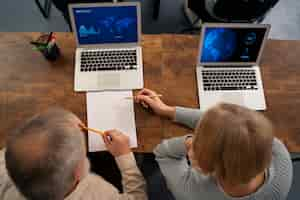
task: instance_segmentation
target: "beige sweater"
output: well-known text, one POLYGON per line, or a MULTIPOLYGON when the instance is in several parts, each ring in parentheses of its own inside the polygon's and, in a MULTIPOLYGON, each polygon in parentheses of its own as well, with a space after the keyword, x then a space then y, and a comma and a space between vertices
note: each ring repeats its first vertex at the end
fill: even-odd
MULTIPOLYGON (((90 172, 81 180, 74 191, 64 199, 69 200, 108 200, 147 200, 145 185, 145 181, 143 177, 136 164, 134 157, 132 153, 115 158, 122 175, 122 181, 124 193, 120 194, 114 186, 107 182, 101 177, 90 172)), ((8 175, 5 165, 5 161, 4 154, 5 150, 0 150, 0 200, 23 200, 25 199, 18 191, 8 175)))

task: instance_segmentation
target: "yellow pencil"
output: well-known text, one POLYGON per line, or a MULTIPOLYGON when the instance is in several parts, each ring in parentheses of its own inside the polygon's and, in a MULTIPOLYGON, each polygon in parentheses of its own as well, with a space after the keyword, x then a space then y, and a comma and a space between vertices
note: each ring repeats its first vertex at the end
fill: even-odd
MULTIPOLYGON (((160 94, 156 95, 148 96, 151 98, 160 97, 164 96, 160 94)), ((125 97, 125 99, 131 99, 135 98, 135 96, 133 97, 125 97)))
POLYGON ((103 136, 107 135, 102 131, 90 128, 86 127, 83 123, 80 123, 79 125, 82 129, 96 133, 102 136, 103 136))

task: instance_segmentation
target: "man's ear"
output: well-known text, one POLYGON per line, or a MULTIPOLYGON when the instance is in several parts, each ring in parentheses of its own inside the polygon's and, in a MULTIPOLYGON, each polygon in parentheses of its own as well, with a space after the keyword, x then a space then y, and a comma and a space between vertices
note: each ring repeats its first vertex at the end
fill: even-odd
POLYGON ((80 161, 80 163, 79 161, 73 173, 74 178, 77 183, 78 180, 79 182, 83 174, 83 169, 84 161, 80 161))

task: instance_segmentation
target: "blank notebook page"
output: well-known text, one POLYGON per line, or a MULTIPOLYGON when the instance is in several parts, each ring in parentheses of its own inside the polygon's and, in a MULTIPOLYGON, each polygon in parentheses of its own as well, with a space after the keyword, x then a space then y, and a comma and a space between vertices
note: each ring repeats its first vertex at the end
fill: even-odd
MULTIPOLYGON (((87 92, 87 109, 88 127, 96 129, 103 131, 114 129, 120 130, 122 133, 127 134, 130 138, 130 147, 137 147, 137 141, 135 120, 134 113, 134 104, 133 99, 126 99, 126 97, 133 97, 132 91, 107 91, 103 92, 87 92)), ((88 138, 88 147, 90 152, 101 151, 107 150, 106 149, 101 136, 89 131, 88 138)))

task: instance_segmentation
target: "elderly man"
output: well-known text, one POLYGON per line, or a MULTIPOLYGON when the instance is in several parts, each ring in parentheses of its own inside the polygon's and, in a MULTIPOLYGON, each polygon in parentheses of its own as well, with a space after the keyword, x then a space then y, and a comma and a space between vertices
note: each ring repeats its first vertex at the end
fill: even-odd
POLYGON ((5 200, 16 200, 21 199, 42 200, 83 199, 105 199, 112 200, 119 199, 134 200, 138 199, 140 200, 147 199, 145 191, 145 182, 143 177, 137 167, 133 154, 129 147, 129 141, 128 137, 115 130, 105 132, 109 138, 104 140, 108 150, 115 158, 122 175, 122 181, 124 193, 119 193, 117 189, 100 177, 89 172, 89 162, 86 156, 85 142, 83 133, 78 126, 81 121, 73 114, 67 111, 55 108, 35 117, 28 121, 25 125, 9 136, 5 150, 0 151, 0 199, 5 200))

